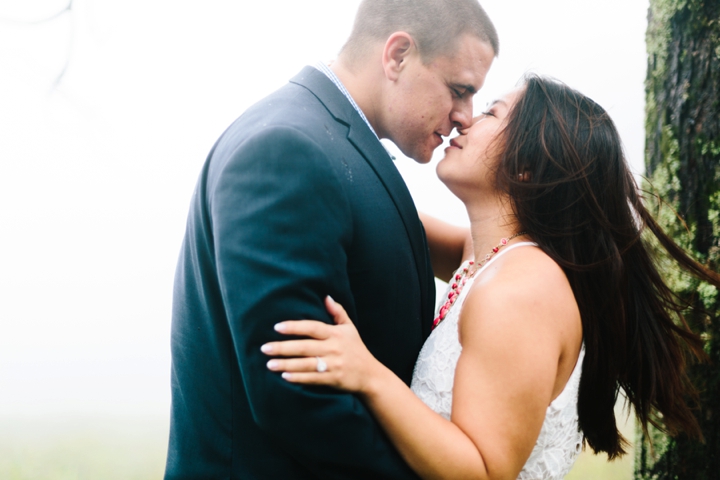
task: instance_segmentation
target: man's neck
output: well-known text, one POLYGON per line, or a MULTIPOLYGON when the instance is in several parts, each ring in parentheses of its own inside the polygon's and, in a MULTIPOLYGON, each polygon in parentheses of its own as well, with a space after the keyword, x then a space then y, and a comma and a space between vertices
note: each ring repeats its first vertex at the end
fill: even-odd
POLYGON ((375 72, 370 71, 370 68, 356 67, 349 67, 342 57, 330 64, 330 68, 342 83, 365 116, 379 138, 385 138, 381 123, 377 114, 379 100, 379 94, 378 83, 375 72))

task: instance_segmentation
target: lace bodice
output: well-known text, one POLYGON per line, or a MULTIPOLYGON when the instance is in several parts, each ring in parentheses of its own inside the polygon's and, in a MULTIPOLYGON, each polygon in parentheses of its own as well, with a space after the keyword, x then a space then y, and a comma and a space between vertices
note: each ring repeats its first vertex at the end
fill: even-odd
MULTIPOLYGON (((455 370, 462 348, 458 336, 458 320, 463 303, 474 279, 497 258, 515 248, 527 245, 536 246, 533 242, 522 242, 507 247, 492 258, 470 279, 443 321, 433 331, 425 343, 419 355, 414 372, 411 387, 415 394, 434 411, 449 420, 451 415, 453 386, 455 370)), ((550 480, 561 479, 569 472, 581 449, 583 436, 578 427, 577 402, 584 350, 583 345, 576 365, 563 391, 549 406, 536 444, 530 456, 519 475, 518 480, 550 480)))

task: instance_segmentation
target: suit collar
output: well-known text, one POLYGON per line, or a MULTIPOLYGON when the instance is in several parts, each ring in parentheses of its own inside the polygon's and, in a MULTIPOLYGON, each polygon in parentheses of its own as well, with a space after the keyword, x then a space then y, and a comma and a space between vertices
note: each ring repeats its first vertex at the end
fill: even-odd
POLYGON ((434 305, 434 284, 428 285, 433 282, 431 268, 428 262, 428 253, 424 232, 413 201, 405 183, 388 153, 378 139, 348 100, 325 74, 312 67, 307 66, 290 81, 307 88, 327 109, 336 120, 348 126, 348 139, 361 154, 374 170, 392 199, 403 221, 412 249, 417 269, 423 304, 423 333, 428 334, 431 323, 434 305))
POLYGON ((365 122, 373 133, 377 136, 377 134, 367 118, 337 75, 327 66, 323 62, 318 62, 313 66, 329 78, 346 98, 353 107, 354 109, 365 122))
POLYGON ((362 121, 355 109, 340 91, 326 75, 315 68, 307 65, 302 71, 290 80, 291 83, 295 83, 308 89, 326 108, 335 119, 346 125, 350 126, 353 122, 353 118, 356 117, 362 121))

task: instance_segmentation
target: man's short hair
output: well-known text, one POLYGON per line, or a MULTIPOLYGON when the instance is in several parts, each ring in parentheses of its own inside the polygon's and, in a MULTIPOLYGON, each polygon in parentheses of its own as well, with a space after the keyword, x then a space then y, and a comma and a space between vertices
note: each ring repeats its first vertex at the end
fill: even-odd
POLYGON ((404 31, 412 35, 424 63, 428 63, 439 55, 452 55, 459 39, 464 34, 470 34, 489 44, 497 57, 499 50, 499 42, 497 32, 492 22, 477 0, 363 0, 359 6, 352 32, 343 49, 352 58, 362 57, 367 51, 369 45, 378 41, 385 41, 393 32, 404 31))

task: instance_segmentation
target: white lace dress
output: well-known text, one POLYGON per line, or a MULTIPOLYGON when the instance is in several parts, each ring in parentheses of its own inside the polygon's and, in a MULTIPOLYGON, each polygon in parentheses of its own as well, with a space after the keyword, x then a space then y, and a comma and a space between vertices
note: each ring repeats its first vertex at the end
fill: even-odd
MULTIPOLYGON (((581 449, 583 436, 578 427, 577 403, 580 378, 585 350, 583 345, 576 365, 563 391, 549 406, 536 445, 519 475, 519 480, 549 480, 562 479, 571 469, 581 449)), ((490 259, 467 283, 445 318, 431 334, 421 350, 414 371, 411 387, 414 393, 433 410, 449 420, 451 415, 453 383, 456 365, 462 350, 458 335, 459 313, 474 278, 500 256, 515 248, 528 245, 537 246, 531 242, 522 242, 507 247, 490 259)))

